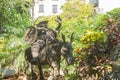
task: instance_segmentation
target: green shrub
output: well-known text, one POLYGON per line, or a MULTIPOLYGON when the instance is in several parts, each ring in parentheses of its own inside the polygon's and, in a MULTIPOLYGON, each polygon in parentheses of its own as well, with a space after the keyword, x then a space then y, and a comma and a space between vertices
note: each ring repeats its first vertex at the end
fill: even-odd
POLYGON ((116 19, 120 18, 120 8, 116 8, 114 9, 109 12, 106 13, 108 14, 110 18, 116 19))
POLYGON ((78 72, 79 74, 79 78, 82 79, 98 79, 96 80, 101 79, 99 80, 103 79, 107 80, 112 79, 118 79, 120 78, 119 75, 120 75, 119 70, 120 66, 118 65, 120 64, 119 61, 119 54, 120 48, 119 50, 120 44, 119 46, 120 39, 119 39, 120 37, 119 36, 120 32, 119 32, 120 19, 118 19, 114 21, 107 24, 106 22, 106 26, 103 26, 102 31, 102 32, 87 31, 89 32, 85 34, 81 40, 83 42, 83 46, 88 45, 90 46, 84 47, 81 49, 80 48, 76 49, 76 52, 78 56, 77 57, 79 65, 78 72), (92 46, 91 44, 92 42, 92 46))

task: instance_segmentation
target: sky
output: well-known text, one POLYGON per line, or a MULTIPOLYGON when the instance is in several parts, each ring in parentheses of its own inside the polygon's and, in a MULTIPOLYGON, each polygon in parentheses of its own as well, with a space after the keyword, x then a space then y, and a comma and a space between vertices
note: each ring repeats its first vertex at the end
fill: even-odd
POLYGON ((107 12, 115 8, 119 8, 118 7, 120 8, 120 0, 99 0, 99 8, 103 9, 103 12, 107 12))

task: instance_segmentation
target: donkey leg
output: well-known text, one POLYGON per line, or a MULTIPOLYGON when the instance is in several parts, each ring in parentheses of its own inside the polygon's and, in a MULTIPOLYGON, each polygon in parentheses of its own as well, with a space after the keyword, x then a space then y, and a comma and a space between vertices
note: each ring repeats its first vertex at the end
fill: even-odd
POLYGON ((54 72, 55 80, 59 80, 60 72, 60 67, 58 66, 54 68, 54 72))
POLYGON ((54 76, 54 69, 51 65, 50 77, 49 75, 48 80, 53 80, 54 76))
POLYGON ((33 65, 31 65, 31 70, 32 80, 37 80, 37 76, 33 70, 33 65))
POLYGON ((38 66, 40 77, 39 79, 41 80, 45 80, 43 74, 42 67, 39 63, 38 66))
POLYGON ((60 74, 60 66, 56 61, 54 67, 53 65, 54 71, 54 76, 59 76, 60 74))
POLYGON ((58 76, 60 76, 60 62, 58 62, 58 70, 57 68, 58 72, 58 76))
POLYGON ((54 71, 53 75, 54 73, 55 80, 59 80, 60 70, 60 66, 58 62, 54 61, 53 61, 51 65, 52 65, 54 71))

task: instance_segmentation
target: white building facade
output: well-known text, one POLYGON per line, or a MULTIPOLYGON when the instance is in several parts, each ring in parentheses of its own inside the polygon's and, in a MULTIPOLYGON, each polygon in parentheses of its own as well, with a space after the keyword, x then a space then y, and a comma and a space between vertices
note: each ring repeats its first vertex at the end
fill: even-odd
POLYGON ((62 13, 62 11, 61 7, 64 3, 65 5, 65 0, 35 0, 34 13, 34 18, 36 18, 40 16, 44 16, 53 15, 57 15, 61 13, 62 13))

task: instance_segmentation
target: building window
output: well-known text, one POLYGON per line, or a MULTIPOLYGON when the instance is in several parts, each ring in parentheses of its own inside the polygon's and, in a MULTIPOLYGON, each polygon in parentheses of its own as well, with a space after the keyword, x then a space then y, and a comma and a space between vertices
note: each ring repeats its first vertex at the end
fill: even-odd
POLYGON ((52 11, 53 13, 57 13, 57 5, 53 5, 52 7, 52 11))
POLYGON ((39 13, 44 13, 44 5, 39 5, 39 13))
POLYGON ((90 0, 90 3, 95 7, 97 7, 99 4, 99 0, 90 0))

